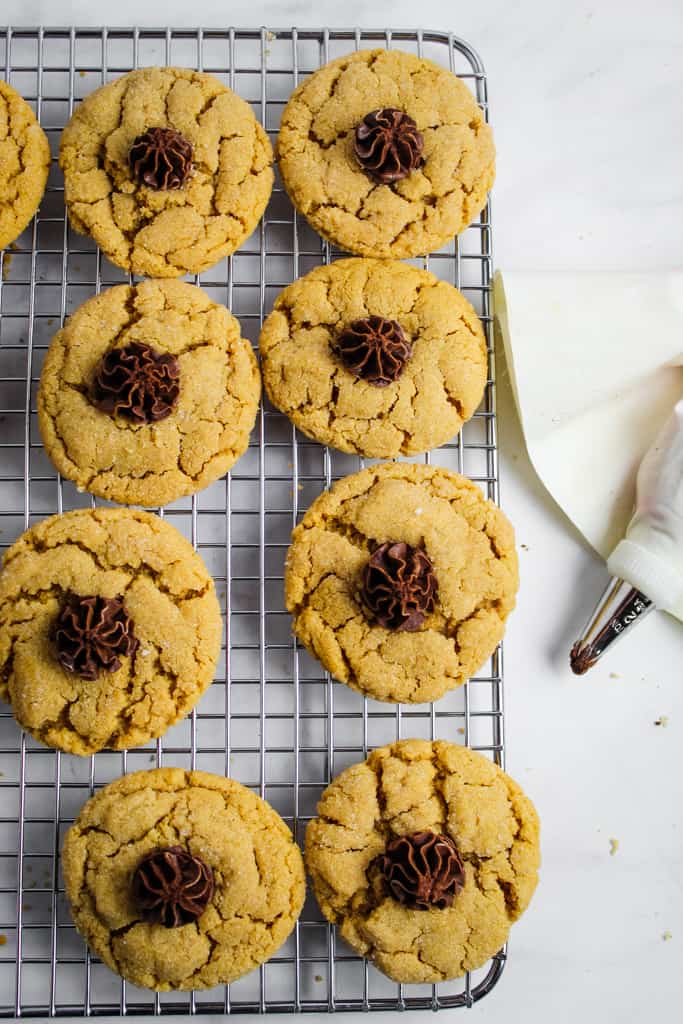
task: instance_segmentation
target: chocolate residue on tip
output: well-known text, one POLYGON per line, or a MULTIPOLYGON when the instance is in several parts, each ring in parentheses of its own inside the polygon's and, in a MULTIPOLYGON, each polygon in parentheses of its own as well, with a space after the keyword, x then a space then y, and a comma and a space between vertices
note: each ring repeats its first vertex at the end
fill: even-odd
POLYGON ((594 666, 597 660, 593 647, 589 646, 582 647, 579 641, 572 648, 570 654, 570 666, 574 674, 579 675, 585 674, 588 670, 594 666))

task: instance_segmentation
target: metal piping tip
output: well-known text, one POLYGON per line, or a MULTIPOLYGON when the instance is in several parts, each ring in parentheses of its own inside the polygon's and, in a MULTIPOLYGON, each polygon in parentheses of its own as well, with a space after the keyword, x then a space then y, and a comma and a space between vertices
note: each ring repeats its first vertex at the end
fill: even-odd
POLYGON ((594 666, 608 648, 612 645, 637 622, 648 614, 654 607, 652 601, 626 581, 613 576, 607 585, 581 635, 572 648, 570 654, 570 666, 575 675, 582 675, 594 666))

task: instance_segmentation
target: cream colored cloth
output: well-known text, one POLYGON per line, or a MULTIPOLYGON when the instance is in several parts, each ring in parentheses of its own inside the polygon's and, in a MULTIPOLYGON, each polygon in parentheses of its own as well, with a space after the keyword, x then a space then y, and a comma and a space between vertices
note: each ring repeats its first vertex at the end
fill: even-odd
POLYGON ((623 536, 632 513, 636 471, 645 452, 683 392, 683 271, 634 273, 608 272, 498 272, 494 280, 495 324, 503 342, 513 388, 530 459, 548 491, 597 552, 605 559, 623 536))

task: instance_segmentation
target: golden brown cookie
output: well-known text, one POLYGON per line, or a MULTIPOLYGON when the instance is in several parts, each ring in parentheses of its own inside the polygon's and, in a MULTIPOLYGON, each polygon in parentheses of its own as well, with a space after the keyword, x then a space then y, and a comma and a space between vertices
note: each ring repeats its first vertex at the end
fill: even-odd
POLYGON ((220 649, 222 621, 214 585, 200 556, 169 522, 147 512, 122 509, 87 509, 49 517, 25 532, 6 553, 0 580, 0 699, 9 702, 19 724, 43 744, 83 756, 104 748, 121 749, 142 745, 162 734, 192 709, 212 680, 220 649))
POLYGON ((272 403, 289 417, 299 429, 318 442, 367 457, 387 458, 417 453, 441 445, 456 435, 480 403, 487 377, 486 341, 479 319, 468 301, 453 287, 427 271, 399 262, 367 259, 345 259, 317 268, 282 291, 263 327, 259 341, 265 387, 272 403))
POLYGON ((349 252, 363 256, 402 258, 425 254, 442 246, 471 223, 483 207, 494 179, 495 152, 491 132, 470 90, 454 74, 427 60, 399 50, 377 50, 359 51, 334 60, 305 80, 293 93, 283 113, 276 149, 283 181, 294 204, 321 235, 349 252))
POLYGON ((285 598, 296 636, 336 679, 377 700, 416 703, 435 700, 466 681, 485 662, 503 636, 505 620, 514 607, 518 581, 518 566, 512 526, 498 507, 484 499, 479 488, 465 477, 436 466, 388 463, 345 477, 315 500, 293 533, 285 567, 285 598))
POLYGON ((61 474, 74 481, 79 488, 116 502, 157 506, 198 491, 225 474, 246 449, 260 399, 260 374, 250 343, 240 335, 239 323, 224 307, 211 301, 204 291, 185 282, 149 280, 133 286, 117 286, 85 302, 54 337, 44 363, 38 397, 39 423, 46 451, 61 474))
POLYGON ((306 834, 306 864, 321 911, 337 926, 344 940, 395 981, 419 983, 452 979, 481 966, 505 944, 510 926, 527 908, 536 886, 540 859, 538 815, 516 782, 483 755, 446 741, 405 740, 375 750, 366 761, 344 770, 324 792, 306 834))
POLYGON ((7 82, 0 80, 0 249, 4 248, 17 238, 26 227, 35 213, 43 196, 47 182, 51 159, 49 143, 30 106, 7 82))
POLYGON ((290 934, 304 902, 305 881, 302 857, 286 824, 270 805, 234 780, 197 771, 163 768, 126 775, 112 783, 85 804, 64 842, 62 860, 66 890, 75 924, 92 949, 112 970, 136 985, 161 991, 203 989, 236 980, 270 958, 290 934), (180 885, 175 884, 176 871, 181 877, 180 885))
POLYGON ((66 204, 72 226, 82 234, 90 234, 111 261, 124 269, 146 276, 171 277, 200 272, 236 250, 253 231, 265 210, 273 185, 272 150, 269 139, 247 103, 211 75, 187 69, 150 67, 129 73, 97 90, 80 104, 63 132, 60 148, 60 165, 64 173, 66 204))

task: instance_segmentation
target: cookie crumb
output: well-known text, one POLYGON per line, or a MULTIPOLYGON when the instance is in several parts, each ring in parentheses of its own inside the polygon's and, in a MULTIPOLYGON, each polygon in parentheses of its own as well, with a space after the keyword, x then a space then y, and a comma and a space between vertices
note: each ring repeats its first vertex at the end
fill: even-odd
POLYGON ((0 946, 2 946, 6 945, 8 940, 6 935, 2 934, 0 934, 0 946))
POLYGON ((529 548, 527 544, 521 543, 520 546, 521 549, 525 551, 529 551, 529 548))
POLYGON ((82 78, 86 76, 87 75, 87 71, 82 69, 80 70, 79 71, 79 76, 82 78))
POLYGON ((618 673, 614 672, 610 672, 609 674, 609 678, 612 679, 620 679, 621 677, 618 673))
POLYGON ((12 242, 6 249, 4 257, 2 261, 2 280, 6 281, 8 278, 14 253, 19 251, 19 247, 17 246, 16 242, 12 242))
POLYGON ((662 935, 662 940, 666 942, 666 941, 670 941, 672 938, 672 933, 668 930, 666 930, 662 935))
POLYGON ((667 715, 661 715, 658 719, 654 721, 654 725, 664 728, 668 727, 668 722, 669 720, 667 715))
POLYGON ((610 852, 610 856, 614 856, 617 852, 619 848, 620 842, 617 838, 610 838, 609 841, 610 852))
POLYGON ((458 727, 457 731, 460 735, 464 735, 465 733, 465 729, 462 725, 461 727, 458 727))
POLYGON ((269 31, 266 32, 266 38, 268 41, 272 41, 276 39, 277 38, 276 34, 269 30, 269 31))
POLYGON ((317 982, 321 982, 323 981, 323 977, 321 975, 317 974, 314 979, 317 982))

